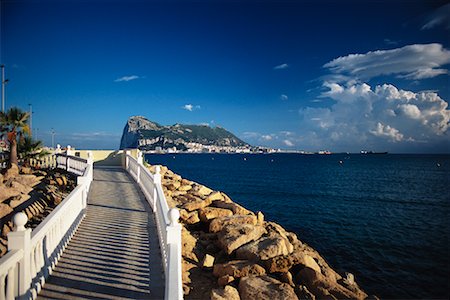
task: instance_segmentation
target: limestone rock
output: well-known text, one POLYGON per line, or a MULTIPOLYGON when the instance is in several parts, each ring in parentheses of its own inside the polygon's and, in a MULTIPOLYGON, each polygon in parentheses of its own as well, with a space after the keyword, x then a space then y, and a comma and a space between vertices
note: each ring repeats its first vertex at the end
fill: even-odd
POLYGON ((257 221, 256 222, 256 217, 253 215, 232 215, 234 216, 220 217, 216 218, 212 220, 209 226, 209 231, 212 232, 217 232, 221 231, 223 227, 228 225, 235 224, 247 224, 256 225, 257 221))
POLYGON ((199 213, 200 220, 204 222, 208 222, 208 221, 218 217, 229 216, 231 216, 233 214, 230 210, 226 209, 210 207, 207 207, 200 210, 199 213))
POLYGON ((233 202, 217 201, 213 201, 212 205, 215 207, 227 209, 231 210, 234 213, 232 214, 244 215, 248 215, 253 214, 252 212, 237 204, 233 202))
POLYGON ((267 231, 261 226, 256 226, 248 224, 241 224, 237 225, 231 225, 225 226, 222 230, 218 235, 218 239, 220 247, 228 253, 226 254, 231 254, 235 250, 248 242, 256 240, 260 238, 267 231))
POLYGON ((316 298, 307 288, 306 286, 302 285, 295 287, 295 291, 299 299, 310 300, 315 300, 316 298))
POLYGON ((204 200, 197 200, 190 202, 185 203, 182 207, 187 210, 190 211, 198 210, 199 209, 204 208, 212 203, 211 202, 208 198, 204 200))
POLYGON ((20 172, 23 174, 32 174, 32 169, 28 167, 22 166, 20 172))
POLYGON ((188 191, 192 189, 192 186, 190 185, 181 185, 178 189, 178 191, 188 191))
POLYGON ((0 219, 9 214, 12 212, 13 212, 13 210, 10 206, 6 204, 0 203, 0 219))
POLYGON ((257 214, 257 221, 258 225, 263 225, 264 221, 264 216, 262 212, 258 211, 257 214))
POLYGON ((236 279, 232 276, 228 275, 225 275, 218 278, 218 285, 220 286, 224 286, 234 281, 236 279))
POLYGON ((13 208, 15 208, 29 199, 30 199, 30 196, 27 194, 23 194, 19 195, 9 202, 9 205, 13 208))
POLYGON ((315 260, 309 255, 302 252, 297 251, 289 255, 282 255, 271 258, 265 261, 265 267, 269 273, 280 272, 287 272, 292 266, 296 265, 300 265, 304 267, 309 267, 315 270, 320 273, 321 269, 315 260))
POLYGON ((210 195, 210 194, 214 191, 209 188, 205 186, 201 185, 199 185, 198 190, 197 188, 196 192, 201 195, 206 196, 210 195))
POLYGON ((289 272, 283 272, 285 273, 280 273, 280 279, 281 281, 290 285, 293 286, 295 285, 293 281, 293 277, 291 273, 289 272))
POLYGON ((230 197, 226 194, 222 192, 220 192, 222 197, 223 197, 223 201, 228 203, 233 202, 230 197))
POLYGON ((261 276, 252 276, 246 277, 241 279, 239 285, 239 292, 242 300, 251 300, 255 299, 266 300, 274 300, 279 299, 294 300, 298 298, 293 289, 290 285, 281 282, 273 278, 266 275, 261 276))
POLYGON ((282 255, 286 256, 293 252, 293 246, 285 239, 281 237, 266 237, 247 244, 237 249, 236 254, 237 258, 243 259, 256 260, 266 260, 278 256, 282 255))
POLYGON ((195 237, 187 230, 183 227, 182 230, 182 256, 188 258, 189 258, 197 262, 198 262, 198 258, 197 257, 194 253, 193 251, 196 245, 197 241, 195 237))
POLYGON ((213 267, 215 258, 213 258, 215 257, 208 254, 206 254, 202 261, 201 266, 204 268, 208 268, 213 267))
POLYGON ((6 172, 4 176, 4 180, 9 180, 7 179, 13 178, 19 175, 19 169, 17 165, 16 164, 12 164, 11 166, 6 172))
POLYGON ((323 298, 331 296, 338 299, 365 299, 368 295, 363 292, 362 290, 358 289, 354 291, 350 290, 328 278, 313 269, 306 267, 299 272, 296 278, 297 281, 303 284, 318 298, 323 298))
POLYGON ((14 181, 18 182, 23 185, 26 186, 32 187, 39 183, 41 181, 34 175, 24 174, 26 175, 20 175, 16 177, 15 177, 14 181))
POLYGON ((237 289, 231 286, 228 285, 223 288, 215 289, 211 290, 211 295, 210 299, 213 300, 240 300, 239 291, 238 293, 237 289))
POLYGON ((199 219, 198 212, 196 211, 192 211, 194 212, 189 213, 189 215, 187 219, 185 221, 186 224, 191 224, 189 225, 195 224, 200 222, 200 217, 199 219))
POLYGON ((208 201, 212 201, 210 203, 213 201, 220 200, 224 200, 224 199, 223 195, 219 192, 214 192, 210 194, 207 198, 208 201))
POLYGON ((214 276, 218 277, 222 277, 227 275, 232 277, 237 278, 245 277, 251 275, 265 275, 265 269, 259 265, 248 261, 242 260, 234 260, 223 264, 218 264, 214 265, 213 272, 214 276))
POLYGON ((317 263, 311 256, 307 255, 303 255, 301 263, 306 267, 310 268, 314 270, 318 273, 322 273, 321 272, 320 266, 317 263))
POLYGON ((1 203, 8 199, 12 197, 15 197, 21 194, 21 192, 15 189, 13 189, 4 185, 0 185, 0 203, 1 203))

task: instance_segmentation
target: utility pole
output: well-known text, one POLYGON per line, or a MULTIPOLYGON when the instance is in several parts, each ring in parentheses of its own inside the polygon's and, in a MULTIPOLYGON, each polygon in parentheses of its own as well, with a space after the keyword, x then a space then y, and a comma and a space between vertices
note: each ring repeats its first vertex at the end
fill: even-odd
POLYGON ((32 136, 32 113, 33 115, 32 108, 32 104, 29 104, 29 113, 30 117, 29 120, 29 124, 30 136, 32 136))
POLYGON ((54 149, 54 140, 55 132, 53 128, 52 129, 52 133, 51 131, 52 139, 52 149, 54 149))
POLYGON ((2 112, 5 112, 5 87, 6 83, 10 80, 6 79, 5 80, 4 68, 6 67, 2 64, 1 66, 0 64, 1 70, 1 88, 2 104, 1 108, 2 112))

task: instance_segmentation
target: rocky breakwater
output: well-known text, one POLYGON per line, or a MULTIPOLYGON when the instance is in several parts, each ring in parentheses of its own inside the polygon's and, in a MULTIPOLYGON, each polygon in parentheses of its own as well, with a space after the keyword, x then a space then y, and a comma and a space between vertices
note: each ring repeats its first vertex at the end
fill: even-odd
MULTIPOLYGON (((183 178, 164 167, 161 167, 162 183, 164 192, 170 207, 180 208, 180 221, 183 226, 182 232, 183 290, 186 299, 350 299, 364 299, 369 297, 356 283, 352 274, 348 273, 343 277, 332 269, 317 251, 298 239, 297 235, 287 231, 278 224, 264 220, 264 215, 260 212, 255 213, 232 201, 225 193, 213 190, 207 187, 183 178)), ((152 172, 155 167, 149 167, 152 172)))
POLYGON ((3 174, 0 172, 0 257, 4 255, 7 251, 7 234, 13 229, 12 218, 17 212, 24 212, 27 216, 29 220, 25 227, 34 228, 76 187, 76 179, 70 174, 62 170, 57 169, 51 170, 35 170, 26 167, 18 168, 15 164, 3 174))

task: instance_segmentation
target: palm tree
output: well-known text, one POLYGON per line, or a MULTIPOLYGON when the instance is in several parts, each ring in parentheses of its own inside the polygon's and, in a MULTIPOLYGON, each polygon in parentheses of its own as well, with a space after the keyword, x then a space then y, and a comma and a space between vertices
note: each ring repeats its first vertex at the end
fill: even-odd
POLYGON ((17 144, 18 142, 16 138, 23 139, 25 134, 29 134, 29 127, 27 123, 29 117, 29 113, 24 112, 20 109, 16 107, 12 107, 6 112, 0 112, 0 127, 1 132, 6 133, 7 137, 10 147, 10 166, 13 164, 18 164, 17 144))
POLYGON ((19 154, 19 158, 23 161, 24 165, 29 165, 31 159, 39 159, 44 157, 50 154, 50 152, 43 150, 43 146, 42 141, 38 140, 34 140, 29 136, 25 136, 24 138, 20 140, 17 146, 17 151, 19 154))

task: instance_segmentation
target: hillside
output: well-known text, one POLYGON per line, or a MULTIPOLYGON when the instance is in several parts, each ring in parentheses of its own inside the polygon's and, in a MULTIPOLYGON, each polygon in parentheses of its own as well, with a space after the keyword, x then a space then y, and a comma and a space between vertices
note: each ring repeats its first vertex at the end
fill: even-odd
POLYGON ((189 149, 201 149, 203 146, 209 149, 217 147, 217 150, 229 147, 239 148, 237 147, 250 148, 251 146, 238 138, 233 134, 221 127, 212 127, 204 125, 189 125, 177 124, 169 126, 163 126, 155 122, 150 121, 144 117, 140 116, 133 116, 128 119, 124 129, 121 141, 120 149, 131 148, 138 148, 145 151, 160 149, 171 149, 175 147, 178 150, 185 151, 189 149))

